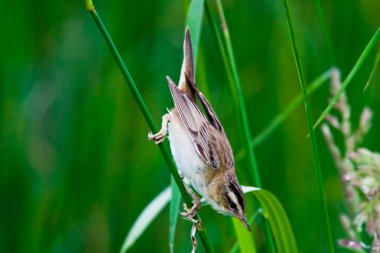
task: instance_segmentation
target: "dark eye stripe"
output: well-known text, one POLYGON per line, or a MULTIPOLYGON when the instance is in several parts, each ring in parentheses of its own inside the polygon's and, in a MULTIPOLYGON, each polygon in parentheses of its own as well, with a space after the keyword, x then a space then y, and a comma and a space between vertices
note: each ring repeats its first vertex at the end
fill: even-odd
POLYGON ((243 210, 245 209, 245 205, 243 192, 238 184, 234 179, 230 184, 229 187, 231 191, 233 191, 236 196, 239 203, 243 210))

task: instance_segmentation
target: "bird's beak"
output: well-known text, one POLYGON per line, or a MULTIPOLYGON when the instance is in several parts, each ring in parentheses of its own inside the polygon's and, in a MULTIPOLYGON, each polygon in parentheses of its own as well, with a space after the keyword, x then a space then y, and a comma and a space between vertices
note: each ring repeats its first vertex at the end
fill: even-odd
POLYGON ((251 231, 251 229, 245 217, 246 216, 241 216, 243 217, 239 217, 240 220, 247 229, 250 233, 251 231))

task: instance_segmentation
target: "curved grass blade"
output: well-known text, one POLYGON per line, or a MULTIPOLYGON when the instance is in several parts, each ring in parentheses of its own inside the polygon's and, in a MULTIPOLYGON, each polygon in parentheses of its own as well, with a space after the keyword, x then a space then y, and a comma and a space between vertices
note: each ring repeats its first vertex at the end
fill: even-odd
POLYGON ((314 129, 321 123, 330 112, 331 110, 338 101, 340 97, 343 93, 358 71, 363 64, 367 57, 378 41, 380 37, 380 27, 378 27, 375 33, 372 37, 362 53, 349 73, 343 82, 341 87, 339 89, 336 94, 326 108, 322 113, 314 125, 314 129))
MULTIPOLYGON (((180 201, 180 193, 176 184, 172 178, 171 185, 168 186, 161 192, 145 207, 132 226, 127 235, 123 243, 120 253, 126 253, 134 244, 146 230, 149 226, 170 201, 170 217, 169 240, 170 252, 173 252, 174 242, 175 229, 177 221, 179 209, 180 201), (172 191, 173 188, 177 190, 172 191)), ((252 189, 260 189, 258 188, 250 187, 247 189, 243 188, 244 192, 248 191, 252 191, 252 189)), ((210 205, 202 198, 201 200, 202 206, 210 205)))
MULTIPOLYGON (((283 110, 273 118, 269 124, 255 137, 251 140, 251 145, 257 146, 263 142, 276 128, 280 126, 293 111, 303 102, 302 93, 300 93, 286 106, 284 110, 283 110)), ((311 82, 307 89, 308 94, 311 95, 325 83, 331 77, 331 73, 334 68, 328 70, 321 74, 321 75, 311 82)), ((235 160, 238 161, 242 159, 245 155, 245 150, 241 150, 236 154, 235 160)))
POLYGON ((135 222, 132 226, 121 248, 120 253, 124 253, 128 251, 131 247, 146 229, 163 209, 168 203, 171 197, 171 191, 170 187, 168 187, 163 191, 149 203, 147 207, 143 210, 135 222))
MULTIPOLYGON (((296 253, 298 252, 296 243, 293 232, 286 214, 282 206, 273 194, 266 190, 249 186, 242 186, 244 193, 252 193, 258 200, 262 209, 255 213, 249 223, 252 224, 254 219, 260 214, 264 216, 268 221, 274 236, 274 240, 279 253, 296 253)), ((140 215, 132 227, 123 245, 121 253, 125 253, 141 235, 163 209, 169 202, 171 197, 171 190, 169 185, 165 190, 161 192, 158 196, 153 199, 140 215)), ((241 252, 256 252, 251 235, 253 234, 247 232, 245 227, 239 221, 232 217, 234 227, 236 226, 238 241, 241 252)), ((202 207, 209 204, 202 199, 202 207)), ((237 252, 236 246, 234 246, 231 252, 237 252)))
POLYGON ((239 245, 240 251, 242 253, 256 253, 256 249, 254 244, 254 240, 252 238, 252 233, 250 233, 238 219, 233 218, 232 221, 239 245))
MULTIPOLYGON (((274 236, 274 241, 275 241, 278 253, 297 253, 298 250, 295 238, 289 221, 285 211, 278 199, 270 192, 260 188, 249 186, 242 186, 243 192, 246 194, 251 192, 259 202, 261 207, 253 216, 249 223, 251 225, 256 217, 260 214, 264 216, 267 221, 268 221, 274 236)), ((242 235, 240 232, 246 232, 246 228, 239 221, 232 217, 234 226, 234 228, 236 224, 236 228, 238 237, 238 242, 241 252, 256 252, 251 238, 252 234, 248 233, 242 235), (248 245, 248 244, 252 243, 253 247, 248 245), (243 250, 242 245, 245 247, 243 250), (249 237, 249 242, 247 242, 249 237)), ((231 252, 236 252, 238 249, 234 246, 231 252)), ((208 205, 208 203, 202 201, 203 205, 208 205)))
MULTIPOLYGON (((298 251, 297 246, 293 232, 285 211, 281 204, 273 194, 266 190, 254 187, 248 186, 242 186, 244 193, 252 193, 258 201, 261 207, 253 216, 249 223, 251 225, 256 217, 260 215, 264 216, 267 221, 268 221, 271 228, 278 253, 297 253, 298 251)), ((238 240, 232 248, 230 252, 233 253, 242 252, 242 243, 238 240)))
POLYGON ((363 90, 363 92, 365 92, 370 84, 375 73, 377 69, 378 65, 380 61, 380 46, 377 51, 375 62, 371 71, 370 75, 366 84, 363 90))
MULTIPOLYGON (((303 102, 302 93, 300 93, 286 106, 284 110, 283 110, 273 118, 269 124, 255 137, 251 140, 251 145, 256 146, 262 143, 275 129, 281 125, 290 114, 296 108, 303 102)), ((332 69, 329 69, 322 74, 314 80, 310 84, 307 89, 309 95, 313 94, 318 88, 331 77, 331 73, 332 69)), ((238 161, 242 159, 246 154, 244 148, 236 154, 235 160, 238 161)))
MULTIPOLYGON (((175 194, 172 194, 170 185, 168 186, 147 205, 133 224, 124 242, 120 253, 126 253, 140 237, 143 233, 170 201, 172 199, 171 205, 174 202, 179 205, 179 200, 172 200, 176 198, 175 194)), ((242 186, 244 193, 252 192, 257 197, 263 195, 264 197, 268 195, 268 203, 260 203, 263 209, 271 227, 275 227, 277 229, 283 227, 282 230, 285 231, 285 236, 281 234, 281 237, 274 237, 275 241, 280 240, 285 240, 289 245, 284 248, 295 249, 297 248, 295 242, 292 230, 291 229, 290 224, 282 207, 278 201, 270 192, 251 186, 242 186), (273 213, 280 213, 275 217, 279 217, 283 222, 280 224, 271 224, 271 222, 275 222, 279 223, 279 218, 272 218, 273 221, 269 220, 273 213), (276 209, 269 212, 269 217, 267 214, 267 210, 274 208, 276 209)), ((247 232, 246 228, 236 219, 232 218, 237 235, 239 245, 241 252, 256 252, 255 246, 252 238, 252 234, 247 232)), ((249 223, 252 224, 255 217, 262 213, 261 209, 259 212, 255 213, 249 223)), ((209 205, 202 197, 202 206, 209 205)), ((237 252, 237 246, 234 246, 232 252, 237 252)), ((178 209, 173 209, 176 213, 178 217, 178 209)), ((290 251, 281 251, 284 252, 292 252, 290 251)), ((181 197, 178 193, 177 197, 181 197)))
POLYGON ((294 253, 298 252, 296 242, 291 228, 290 223, 284 210, 280 202, 276 199, 274 195, 268 191, 260 189, 262 190, 255 190, 252 192, 257 199, 260 203, 264 211, 264 215, 267 219, 270 225, 276 245, 278 253, 294 253))
MULTIPOLYGON (((248 223, 252 229, 253 230, 254 230, 253 225, 254 225, 254 221, 258 219, 262 214, 263 212, 262 208, 259 208, 252 216, 248 222, 248 223)), ((239 241, 235 242, 235 243, 230 251, 230 253, 238 253, 240 252, 240 248, 239 241)), ((244 189, 243 190, 244 192, 244 189)))
MULTIPOLYGON (((289 221, 285 211, 281 204, 273 194, 269 191, 254 187, 244 186, 242 190, 246 193, 251 192, 259 202, 263 211, 262 215, 264 216, 269 223, 271 229, 278 253, 297 253, 298 251, 297 246, 293 232, 289 221)), ((241 247, 240 243, 238 247, 241 247)))
MULTIPOLYGON (((283 111, 274 118, 272 120, 267 127, 262 130, 252 141, 252 145, 255 146, 259 144, 260 143, 272 133, 274 129, 280 125, 289 115, 298 106, 303 102, 303 98, 302 93, 300 93, 287 105, 283 111)), ((317 89, 331 77, 331 73, 332 69, 329 69, 313 81, 312 81, 310 85, 308 86, 307 91, 309 95, 313 94, 317 89)))
POLYGON ((318 189, 323 210, 324 215, 325 227, 327 235, 328 245, 330 252, 334 252, 334 244, 330 222, 326 199, 324 190, 324 186, 322 174, 320 166, 318 150, 313 126, 313 122, 311 112, 309 98, 305 83, 304 76, 303 68, 301 62, 301 57, 297 45, 295 37, 294 28, 290 11, 288 0, 284 0, 284 5, 288 21, 289 30, 291 38, 293 51, 293 55, 295 59, 298 77, 303 95, 304 99, 306 116, 307 116, 308 125, 310 137, 312 156, 313 158, 314 168, 317 180, 318 189))
MULTIPOLYGON (((253 253, 257 252, 254 244, 254 240, 252 238, 252 233, 248 232, 247 230, 242 223, 238 220, 232 217, 232 221, 237 238, 237 241, 233 247, 231 251, 232 252, 253 253)), ((252 187, 248 187, 242 186, 243 192, 246 193, 252 191, 252 189, 258 189, 260 188, 252 187)), ((259 212, 256 212, 253 216, 248 222, 252 229, 253 230, 252 226, 254 219, 254 218, 258 216, 259 212)))

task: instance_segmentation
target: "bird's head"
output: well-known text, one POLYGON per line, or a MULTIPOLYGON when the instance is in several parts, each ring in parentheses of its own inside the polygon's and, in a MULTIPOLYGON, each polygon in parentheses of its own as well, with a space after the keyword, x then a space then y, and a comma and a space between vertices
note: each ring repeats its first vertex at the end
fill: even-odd
POLYGON ((234 178, 229 178, 225 185, 224 190, 220 191, 219 198, 217 202, 217 206, 213 205, 216 210, 226 215, 230 215, 235 217, 239 219, 249 231, 252 231, 246 219, 245 214, 245 202, 244 195, 243 191, 235 176, 234 178))

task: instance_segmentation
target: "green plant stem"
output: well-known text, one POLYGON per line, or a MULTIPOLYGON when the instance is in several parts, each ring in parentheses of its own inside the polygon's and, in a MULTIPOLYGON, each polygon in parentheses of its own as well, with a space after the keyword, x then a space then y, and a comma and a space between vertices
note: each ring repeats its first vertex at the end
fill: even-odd
POLYGON ((339 89, 336 94, 323 112, 318 119, 314 125, 314 129, 319 125, 330 112, 334 106, 338 101, 340 97, 343 93, 358 71, 363 64, 371 50, 373 49, 380 37, 380 27, 378 27, 375 33, 356 62, 354 66, 349 73, 343 82, 341 87, 339 89))
POLYGON ((303 69, 301 62, 301 59, 296 42, 294 30, 289 8, 288 1, 284 0, 284 4, 288 21, 289 30, 291 37, 293 48, 293 52, 296 64, 297 72, 301 88, 304 98, 306 114, 307 118, 310 137, 312 149, 312 153, 315 171, 316 175, 320 198, 322 203, 325 221, 325 227, 327 234, 329 251, 334 253, 334 245, 327 205, 325 194, 323 186, 324 185, 320 166, 319 157, 313 124, 310 107, 309 97, 306 88, 303 69))
POLYGON ((325 41, 327 45, 328 52, 330 63, 330 64, 334 65, 335 63, 335 59, 334 52, 333 50, 331 37, 328 31, 328 27, 327 25, 326 18, 321 1, 322 0, 316 0, 316 4, 318 12, 319 20, 323 35, 325 39, 325 41))
MULTIPOLYGON (((280 113, 276 115, 266 127, 262 130, 260 132, 257 136, 252 139, 251 144, 256 147, 260 144, 265 140, 266 140, 269 135, 283 123, 288 116, 303 102, 303 97, 302 92, 296 96, 280 113)), ((332 69, 330 69, 321 74, 321 75, 311 82, 307 89, 308 94, 311 95, 325 82, 330 78, 332 69)), ((246 154, 244 149, 241 149, 234 158, 237 162, 241 160, 246 154)))
POLYGON ((176 226, 179 214, 178 213, 180 206, 181 196, 177 186, 172 176, 171 178, 171 194, 170 207, 169 232, 169 248, 171 253, 175 252, 174 251, 174 247, 175 237, 176 226))
POLYGON ((211 24, 212 29, 216 38, 219 47, 223 62, 225 66, 227 77, 228 78, 233 97, 236 109, 237 108, 239 107, 238 103, 238 97, 233 85, 234 81, 229 61, 227 57, 225 46, 225 44, 219 31, 218 26, 215 20, 217 20, 216 19, 210 9, 210 7, 207 0, 205 2, 205 8, 207 17, 211 24))
MULTIPOLYGON (((248 155, 248 158, 251 170, 250 170, 252 179, 255 186, 260 187, 262 186, 260 177, 254 153, 254 148, 251 144, 251 135, 246 111, 244 103, 242 91, 235 60, 230 37, 229 31, 222 4, 220 0, 216 0, 217 8, 221 22, 222 32, 224 37, 224 41, 221 40, 221 36, 217 34, 218 29, 215 29, 215 25, 213 25, 222 54, 222 58, 223 57, 227 59, 226 69, 230 69, 230 72, 227 70, 228 75, 232 75, 232 82, 233 86, 232 89, 233 95, 237 97, 237 111, 240 117, 240 121, 243 128, 244 136, 244 143, 245 149, 248 155), (224 51, 227 53, 224 53, 227 56, 223 56, 223 52, 224 51), (225 47, 225 50, 221 49, 225 47)), ((274 242, 272 233, 268 223, 266 220, 263 220, 264 229, 266 241, 266 245, 268 249, 268 252, 274 252, 274 242)), ((208 6, 206 0, 206 10, 209 14, 208 13, 209 18, 212 18, 211 13, 208 6)))
MULTIPOLYGON (((277 128, 298 105, 300 105, 303 100, 303 96, 302 94, 298 94, 285 108, 285 109, 270 122, 268 126, 267 126, 252 140, 252 144, 253 146, 257 146, 259 144, 271 134, 275 128, 277 128)), ((308 86, 307 91, 309 95, 313 94, 322 84, 330 78, 331 74, 331 69, 330 69, 326 71, 316 79, 308 86)))
MULTIPOLYGON (((149 111, 128 70, 117 49, 106 29, 98 14, 97 13, 91 0, 86 0, 85 3, 87 9, 90 13, 97 25, 108 45, 112 54, 114 57, 132 93, 150 128, 153 132, 157 132, 157 128, 149 111)), ((192 200, 187 192, 179 175, 175 164, 171 156, 167 145, 160 144, 159 147, 166 161, 174 179, 181 193, 184 200, 188 206, 192 206, 192 200)), ((207 253, 208 252, 214 252, 207 234, 205 228, 201 228, 203 229, 198 230, 198 234, 207 253)), ((200 220, 199 214, 194 219, 200 220)))
POLYGON ((227 56, 233 79, 234 89, 236 93, 238 100, 238 111, 243 129, 244 135, 244 140, 245 148, 247 151, 249 161, 254 185, 261 188, 261 181, 253 149, 252 150, 250 142, 251 140, 251 133, 250 133, 248 120, 244 103, 242 91, 234 56, 228 26, 225 18, 222 4, 220 0, 216 0, 217 7, 220 19, 221 19, 221 25, 225 43, 227 56))
POLYGON ((372 68, 370 75, 366 84, 364 88, 363 87, 363 92, 365 92, 369 86, 376 71, 379 63, 380 61, 380 47, 378 47, 378 50, 376 55, 375 62, 372 68))

